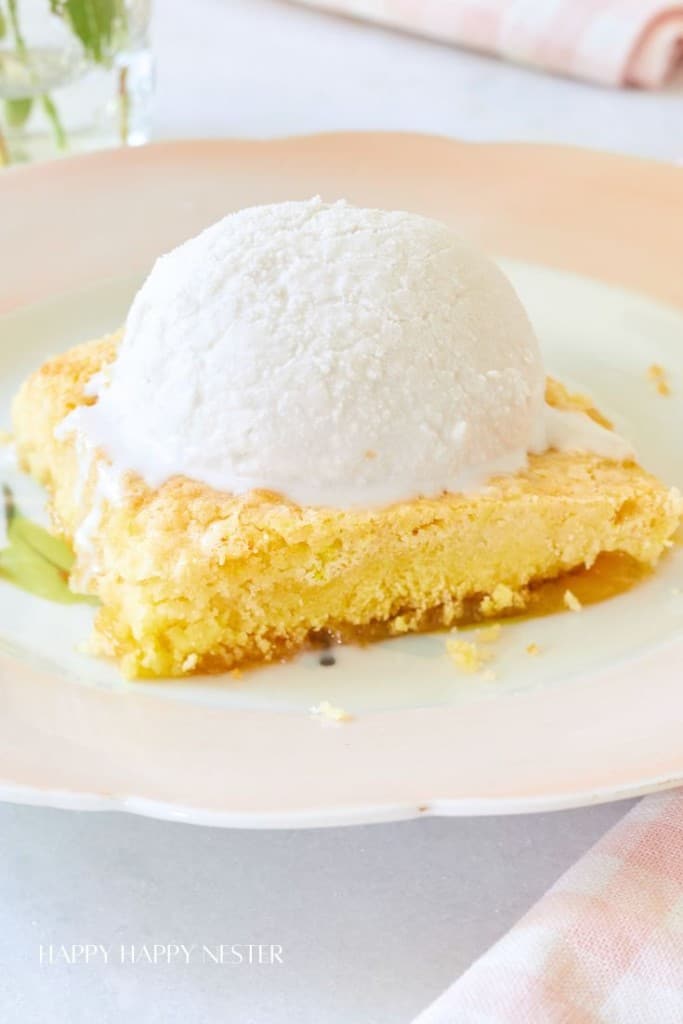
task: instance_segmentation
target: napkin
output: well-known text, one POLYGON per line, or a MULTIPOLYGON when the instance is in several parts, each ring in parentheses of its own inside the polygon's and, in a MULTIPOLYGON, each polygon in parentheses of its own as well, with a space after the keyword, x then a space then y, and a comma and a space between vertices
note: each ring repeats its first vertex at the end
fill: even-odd
POLYGON ((614 86, 632 85, 653 88, 663 84, 683 55, 683 4, 654 0, 298 0, 303 3, 378 22, 447 42, 458 44, 552 72, 614 86))
POLYGON ((678 790, 645 798, 572 867, 504 938, 483 956, 412 1024, 681 1024, 683 1020, 683 791, 678 790))

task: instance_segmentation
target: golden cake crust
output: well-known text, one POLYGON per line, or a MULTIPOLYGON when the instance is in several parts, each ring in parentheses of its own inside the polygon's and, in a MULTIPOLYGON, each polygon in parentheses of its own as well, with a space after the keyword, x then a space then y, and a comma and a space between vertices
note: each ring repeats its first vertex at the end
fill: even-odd
MULTIPOLYGON (((645 564, 654 566, 676 529, 681 513, 680 498, 633 462, 617 462, 590 454, 550 452, 530 457, 526 471, 496 479, 477 496, 448 494, 368 510, 301 507, 265 490, 234 497, 178 476, 154 491, 130 474, 123 503, 101 506, 86 541, 78 543, 73 585, 101 597, 95 640, 96 651, 119 658, 126 675, 161 676, 230 668, 248 662, 271 660, 299 649, 318 631, 369 632, 379 623, 391 634, 435 624, 449 625, 473 613, 485 617, 526 606, 530 585, 593 562, 601 552, 621 552, 645 564)), ((97 455, 85 476, 72 435, 57 441, 53 428, 76 406, 94 401, 83 393, 86 383, 114 360, 119 333, 79 346, 49 362, 25 382, 14 403, 13 418, 18 452, 24 467, 48 487, 55 526, 69 541, 83 534, 97 498, 97 476, 105 457, 97 455)), ((547 401, 559 408, 584 410, 602 424, 608 424, 586 397, 569 394, 558 381, 548 380, 547 401)))

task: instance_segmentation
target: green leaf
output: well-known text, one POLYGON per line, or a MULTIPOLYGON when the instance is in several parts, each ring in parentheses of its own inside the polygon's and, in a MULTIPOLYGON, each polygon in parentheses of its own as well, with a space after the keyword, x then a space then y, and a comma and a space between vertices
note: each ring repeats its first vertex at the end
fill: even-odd
POLYGON ((16 0, 8 0, 8 6, 9 22, 14 39, 16 51, 21 60, 27 60, 27 47, 20 27, 16 0))
POLYGON ((31 97, 16 99, 7 99, 4 104, 6 122, 9 127, 14 128, 18 128, 24 125, 28 119, 32 111, 33 101, 31 97))
POLYGON ((125 25, 125 6, 122 0, 64 0, 60 8, 73 31, 80 41, 87 55, 96 63, 106 63, 110 57, 112 45, 118 30, 125 25))
POLYGON ((6 36, 7 32, 7 22, 5 16, 0 8, 0 40, 6 36))
POLYGON ((67 146, 67 140, 65 131, 63 126, 56 106, 49 94, 46 93, 41 95, 40 99, 45 113, 52 126, 56 146, 63 151, 67 146))
POLYGON ((37 524, 17 513, 8 527, 8 537, 11 544, 30 547, 33 551, 62 571, 68 573, 74 565, 74 556, 72 550, 62 541, 37 524))
POLYGON ((68 586, 66 574, 61 570, 36 554, 29 546, 16 543, 0 552, 0 575, 21 588, 39 597, 61 603, 74 603, 81 599, 73 593, 68 586))
POLYGON ((74 561, 73 553, 67 545, 37 524, 23 516, 16 508, 10 488, 3 487, 8 545, 0 551, 0 575, 21 588, 40 597, 60 603, 73 603, 93 600, 89 597, 73 593, 68 584, 68 577, 74 561))

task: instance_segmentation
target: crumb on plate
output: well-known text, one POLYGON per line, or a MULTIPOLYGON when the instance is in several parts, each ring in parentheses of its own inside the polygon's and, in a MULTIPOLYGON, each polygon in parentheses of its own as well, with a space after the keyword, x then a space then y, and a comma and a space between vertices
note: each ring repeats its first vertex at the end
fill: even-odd
POLYGON ((468 673, 478 673, 491 658, 490 652, 481 649, 475 642, 452 638, 446 641, 446 648, 449 655, 457 667, 462 671, 468 673))
POLYGON ((567 608, 573 612, 577 612, 581 611, 583 606, 581 602, 575 594, 571 590, 567 589, 564 594, 564 603, 567 608))
POLYGON ((352 716, 344 709, 336 706, 326 700, 316 705, 309 708, 309 713, 312 718, 316 718, 324 723, 330 723, 337 724, 352 721, 352 716))
POLYGON ((536 656, 540 654, 540 648, 538 644, 532 642, 527 645, 526 649, 526 653, 531 656, 536 656))
POLYGON ((647 375, 649 379, 655 386, 658 393, 662 396, 669 396, 671 393, 671 389, 665 369, 659 364, 654 363, 650 365, 647 371, 647 375))

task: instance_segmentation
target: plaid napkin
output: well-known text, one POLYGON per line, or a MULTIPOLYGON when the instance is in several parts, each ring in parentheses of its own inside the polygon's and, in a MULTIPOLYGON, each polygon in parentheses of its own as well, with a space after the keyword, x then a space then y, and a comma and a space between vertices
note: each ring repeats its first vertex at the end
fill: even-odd
POLYGON ((413 1023, 418 1024, 683 1024, 683 790, 650 796, 639 803, 576 864, 572 867, 522 920, 413 1023))
POLYGON ((375 21, 427 36, 490 53, 549 71, 614 86, 633 85, 653 88, 663 84, 683 54, 683 4, 661 0, 298 0, 304 3, 375 21))

